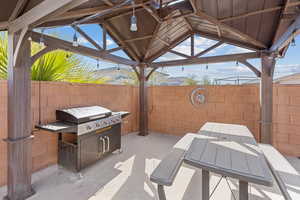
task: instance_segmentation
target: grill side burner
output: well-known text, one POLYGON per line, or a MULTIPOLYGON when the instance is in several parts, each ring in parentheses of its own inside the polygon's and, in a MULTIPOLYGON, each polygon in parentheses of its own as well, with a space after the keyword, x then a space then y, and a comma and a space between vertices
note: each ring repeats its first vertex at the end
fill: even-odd
POLYGON ((58 163, 64 167, 77 172, 101 159, 105 156, 121 148, 121 126, 122 118, 130 114, 127 112, 112 112, 105 108, 98 106, 92 106, 90 107, 85 107, 65 109, 56 111, 56 117, 59 121, 43 125, 36 126, 37 128, 53 132, 59 134, 58 143, 59 146, 58 151, 58 163))

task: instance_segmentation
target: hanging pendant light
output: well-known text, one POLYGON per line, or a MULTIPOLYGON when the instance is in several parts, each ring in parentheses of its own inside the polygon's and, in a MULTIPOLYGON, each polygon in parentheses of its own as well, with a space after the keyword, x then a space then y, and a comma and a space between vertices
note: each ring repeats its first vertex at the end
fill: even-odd
POLYGON ((119 72, 120 68, 120 65, 118 64, 117 69, 119 72))
POLYGON ((182 65, 182 73, 184 71, 184 67, 182 65))
POLYGON ((79 45, 77 35, 77 31, 75 30, 73 38, 73 43, 71 44, 75 47, 78 47, 79 45))
POLYGON ((41 29, 41 35, 39 43, 41 46, 45 46, 44 35, 44 29, 45 28, 41 29))
POLYGON ((208 70, 208 64, 206 64, 206 70, 208 70))
POLYGON ((236 67, 239 67, 239 63, 240 62, 236 61, 236 67))
POLYGON ((97 59, 97 68, 98 70, 100 66, 99 62, 99 59, 97 59))
MULTIPOLYGON (((133 15, 132 15, 130 20, 131 22, 130 29, 132 32, 136 32, 138 30, 137 23, 137 17, 135 15, 135 7, 133 7, 133 15)), ((134 1, 132 1, 132 4, 134 4, 134 1)))

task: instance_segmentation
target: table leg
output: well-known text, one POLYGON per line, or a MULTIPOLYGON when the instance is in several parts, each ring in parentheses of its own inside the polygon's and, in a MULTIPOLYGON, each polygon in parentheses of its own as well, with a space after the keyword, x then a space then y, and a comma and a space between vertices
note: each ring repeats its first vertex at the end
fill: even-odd
POLYGON ((248 190, 248 182, 243 181, 239 181, 239 200, 248 200, 248 195, 249 197, 248 190))
POLYGON ((209 200, 209 171, 205 170, 202 169, 202 200, 209 200))

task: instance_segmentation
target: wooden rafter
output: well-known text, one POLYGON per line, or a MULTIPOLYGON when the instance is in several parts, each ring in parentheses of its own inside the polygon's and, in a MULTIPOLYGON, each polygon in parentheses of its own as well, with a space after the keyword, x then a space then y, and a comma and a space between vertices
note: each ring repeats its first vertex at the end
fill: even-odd
POLYGON ((285 33, 271 46, 270 51, 275 52, 273 51, 278 51, 285 47, 290 43, 292 39, 296 37, 296 35, 300 34, 300 15, 299 15, 293 24, 289 26, 285 33))
POLYGON ((11 21, 16 19, 22 11, 28 2, 28 0, 18 0, 18 1, 11 15, 10 16, 8 21, 11 21))
POLYGON ((10 32, 15 32, 24 28, 25 27, 29 26, 31 28, 35 27, 44 22, 46 18, 59 15, 63 13, 88 1, 89 0, 44 0, 36 6, 19 17, 14 20, 10 22, 9 27, 10 32))
POLYGON ((169 52, 184 58, 191 58, 191 56, 189 56, 180 52, 176 51, 171 49, 170 51, 169 49, 169 52))
POLYGON ((33 41, 38 42, 39 42, 40 38, 43 37, 45 41, 45 45, 50 47, 57 48, 68 51, 78 54, 84 55, 89 57, 102 59, 111 62, 127 65, 132 65, 134 66, 138 64, 137 62, 128 59, 113 55, 104 50, 97 50, 83 46, 79 45, 78 47, 74 47, 71 42, 65 41, 60 39, 45 35, 35 32, 30 32, 33 41))
POLYGON ((216 63, 229 62, 234 61, 251 59, 255 58, 259 58, 261 57, 261 53, 257 52, 253 52, 253 53, 231 54, 230 55, 214 56, 204 57, 196 58, 184 59, 171 61, 167 61, 151 63, 151 67, 168 67, 175 66, 190 65, 203 64, 216 63))
POLYGON ((130 42, 133 42, 141 40, 144 40, 152 38, 152 35, 145 35, 147 36, 143 36, 135 38, 125 40, 123 41, 128 43, 130 42))
POLYGON ((106 5, 110 6, 114 6, 114 4, 109 0, 102 0, 106 5))
POLYGON ((109 33, 109 35, 113 38, 114 38, 120 43, 119 46, 122 46, 124 51, 130 56, 128 57, 132 57, 134 60, 139 62, 139 58, 135 52, 125 43, 123 38, 122 38, 120 33, 114 28, 107 23, 108 22, 103 22, 102 25, 109 33))
POLYGON ((102 50, 102 46, 101 48, 100 45, 89 36, 79 27, 75 25, 73 25, 72 28, 76 31, 90 43, 95 47, 100 50, 102 50))
POLYGON ((266 49, 267 47, 266 45, 261 42, 238 30, 221 22, 217 19, 213 17, 208 15, 201 11, 194 15, 194 16, 208 21, 213 24, 217 26, 221 29, 223 29, 229 32, 234 35, 244 39, 245 40, 249 43, 250 43, 256 46, 261 49, 266 49))
POLYGON ((46 47, 32 56, 31 57, 31 63, 34 64, 34 62, 42 56, 49 52, 57 50, 57 49, 56 47, 48 46, 46 47))
POLYGON ((121 47, 115 47, 117 48, 107 49, 107 52, 111 53, 117 51, 124 49, 121 47))
POLYGON ((229 44, 243 48, 249 49, 254 51, 258 51, 259 50, 258 47, 244 42, 235 40, 227 37, 224 35, 220 37, 214 34, 201 31, 197 30, 194 30, 194 33, 197 34, 202 37, 205 38, 213 40, 222 41, 229 44))
POLYGON ((107 32, 105 28, 103 26, 102 28, 102 34, 103 48, 105 51, 107 48, 107 32))
POLYGON ((157 10, 152 9, 152 8, 145 4, 143 4, 142 7, 155 19, 158 23, 162 23, 162 19, 161 19, 156 11, 157 10))
POLYGON ((154 31, 152 34, 152 37, 146 49, 147 49, 147 50, 143 59, 144 61, 145 59, 149 54, 150 52, 150 48, 158 34, 161 26, 161 23, 157 23, 154 31))
POLYGON ((220 22, 226 22, 230 21, 244 18, 260 14, 271 12, 277 11, 283 9, 285 7, 287 8, 296 6, 300 5, 300 2, 294 2, 286 4, 286 6, 278 6, 270 8, 262 9, 264 10, 259 10, 243 14, 237 16, 229 17, 221 19, 220 18, 220 22))
POLYGON ((3 30, 8 28, 9 23, 7 22, 0 22, 0 30, 3 30))
POLYGON ((249 68, 249 69, 255 73, 257 77, 261 77, 261 72, 246 60, 239 60, 237 61, 243 64, 249 68))
POLYGON ((216 48, 222 45, 223 44, 225 43, 221 41, 218 42, 210 47, 200 52, 193 57, 199 57, 203 55, 216 48))
POLYGON ((147 74, 146 78, 147 82, 149 80, 151 76, 158 68, 154 68, 147 74))

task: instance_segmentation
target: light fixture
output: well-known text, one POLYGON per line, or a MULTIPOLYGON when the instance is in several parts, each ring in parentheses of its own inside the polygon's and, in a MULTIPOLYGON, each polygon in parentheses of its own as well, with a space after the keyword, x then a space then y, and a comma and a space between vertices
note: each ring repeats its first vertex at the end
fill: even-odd
POLYGON ((77 35, 77 31, 75 30, 73 38, 73 43, 71 44, 75 47, 78 47, 79 45, 77 35))
POLYGON ((239 67, 239 63, 240 62, 236 61, 236 66, 239 67))
POLYGON ((182 73, 184 71, 184 67, 182 65, 182 73))
POLYGON ((294 47, 296 46, 295 38, 293 38, 291 42, 291 46, 294 47))
MULTIPOLYGON (((133 15, 132 15, 130 20, 131 22, 130 29, 132 32, 136 32, 138 30, 137 23, 137 17, 135 15, 135 8, 133 5, 133 15)), ((132 4, 134 4, 134 1, 132 1, 132 4)))
POLYGON ((118 63, 117 70, 120 70, 120 65, 118 63))
POLYGON ((100 65, 99 63, 99 59, 97 57, 97 69, 99 69, 100 65))
POLYGON ((44 29, 45 28, 41 29, 41 35, 39 43, 42 47, 43 46, 45 45, 44 34, 44 29))
POLYGON ((208 70, 208 64, 206 64, 206 70, 208 70))

